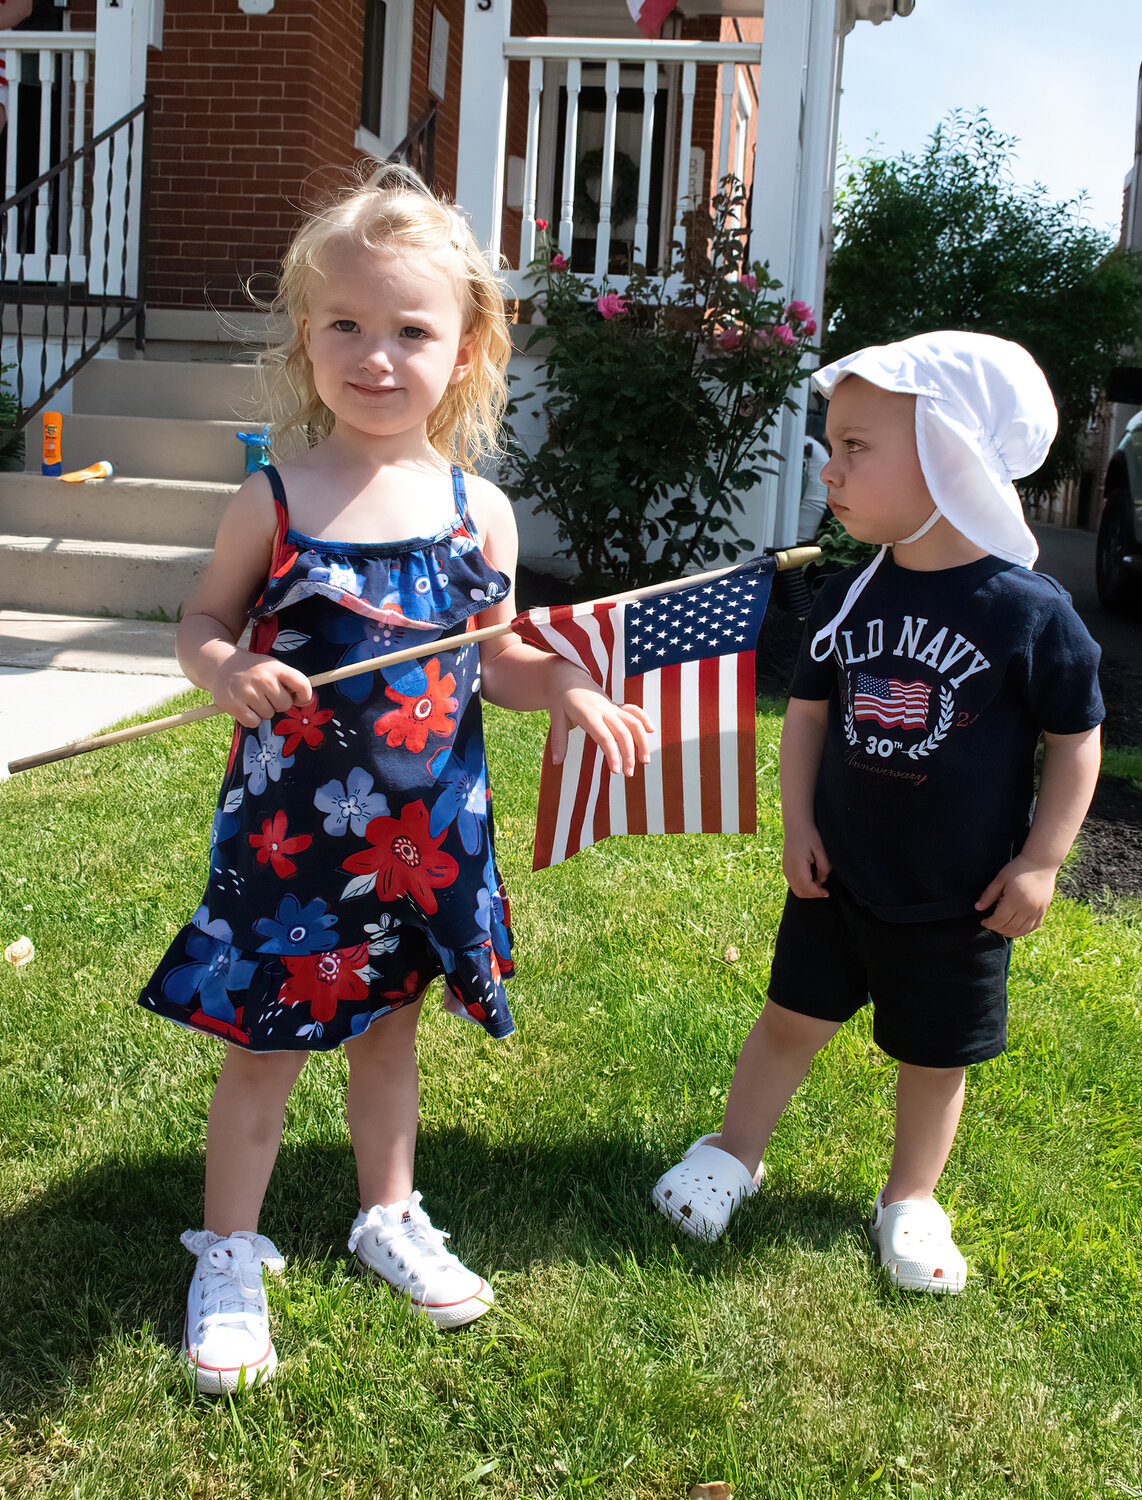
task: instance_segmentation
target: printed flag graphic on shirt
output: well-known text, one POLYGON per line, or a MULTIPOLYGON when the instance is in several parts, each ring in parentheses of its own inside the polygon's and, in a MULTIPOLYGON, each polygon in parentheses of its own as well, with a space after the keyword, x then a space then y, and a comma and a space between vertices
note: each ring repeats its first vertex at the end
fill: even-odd
POLYGON ((885 728, 924 728, 927 721, 930 693, 930 686, 920 681, 905 682, 895 679, 880 679, 861 674, 856 677, 853 699, 854 720, 873 720, 885 728))
POLYGON ((756 831, 755 698, 754 648, 766 607, 774 569, 773 559, 757 558, 712 582, 635 601, 535 609, 513 620, 513 630, 530 643, 559 654, 584 667, 615 702, 641 705, 657 727, 649 765, 636 765, 634 776, 611 775, 597 746, 580 727, 571 728, 564 762, 553 765, 548 738, 542 769, 533 869, 548 868, 612 834, 756 831))
POLYGON ((628 8, 633 19, 645 35, 653 39, 657 39, 663 23, 676 7, 677 0, 627 0, 628 8))

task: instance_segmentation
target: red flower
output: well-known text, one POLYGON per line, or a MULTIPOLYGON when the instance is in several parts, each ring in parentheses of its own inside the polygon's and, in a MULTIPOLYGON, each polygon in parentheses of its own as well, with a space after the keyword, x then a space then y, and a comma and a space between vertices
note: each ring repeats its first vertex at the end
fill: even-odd
POLYGON ((261 864, 270 863, 274 873, 281 879, 295 874, 297 866, 288 856, 308 848, 312 841, 311 835, 305 834, 287 839, 287 814, 279 810, 272 818, 263 821, 261 835, 248 835, 249 842, 257 851, 257 862, 261 864))
POLYGON ((455 679, 450 673, 441 678, 439 659, 433 658, 426 663, 427 688, 421 696, 408 696, 401 694, 391 687, 386 687, 386 696, 401 706, 379 717, 374 725, 377 735, 386 735, 388 745, 394 747, 403 744, 415 754, 424 751, 429 733, 444 737, 452 732, 455 723, 446 716, 457 709, 458 702, 451 694, 455 688, 455 679))
POLYGON ((536 218, 535 222, 537 229, 541 232, 545 231, 548 227, 548 221, 541 218, 536 218))
POLYGON ((352 947, 311 955, 295 956, 285 955, 282 959, 289 975, 279 991, 278 999, 283 1005, 308 1004, 314 1021, 323 1022, 332 1019, 340 1000, 359 1001, 368 998, 368 984, 355 972, 368 963, 368 945, 364 943, 352 947))
POLYGON ((324 737, 321 727, 333 718, 333 710, 319 710, 317 696, 313 695, 305 705, 292 707, 284 713, 274 726, 274 732, 286 740, 281 753, 285 756, 292 755, 302 740, 312 749, 320 744, 324 737))
POLYGON ((231 1023, 207 1014, 200 1008, 191 1013, 186 1024, 194 1028, 227 1038, 236 1042, 248 1045, 250 1040, 249 1033, 241 1028, 243 1008, 239 1006, 235 1010, 235 1022, 231 1023))
POLYGON ((382 901, 391 902, 407 894, 429 915, 438 911, 434 889, 450 886, 458 875, 458 862, 439 848, 448 830, 435 839, 429 836, 429 814, 423 802, 406 804, 399 817, 377 817, 366 826, 366 837, 371 847, 352 854, 342 864, 342 869, 355 874, 376 874, 377 892, 382 901))
POLYGON ((419 996, 422 986, 418 975, 414 972, 410 975, 402 989, 383 993, 384 998, 393 1002, 392 1009, 396 1009, 419 996))

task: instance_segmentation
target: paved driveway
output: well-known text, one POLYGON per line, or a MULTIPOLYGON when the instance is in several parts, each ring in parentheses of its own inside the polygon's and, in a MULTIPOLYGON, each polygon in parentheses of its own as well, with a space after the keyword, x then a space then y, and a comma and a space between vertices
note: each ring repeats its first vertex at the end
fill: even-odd
POLYGON ((1033 529, 1041 547, 1036 569, 1055 577, 1070 593, 1078 613, 1104 651, 1101 678, 1107 706, 1107 740, 1113 743, 1142 745, 1142 618, 1130 618, 1106 613, 1097 600, 1094 569, 1095 537, 1091 532, 1038 524, 1033 529))

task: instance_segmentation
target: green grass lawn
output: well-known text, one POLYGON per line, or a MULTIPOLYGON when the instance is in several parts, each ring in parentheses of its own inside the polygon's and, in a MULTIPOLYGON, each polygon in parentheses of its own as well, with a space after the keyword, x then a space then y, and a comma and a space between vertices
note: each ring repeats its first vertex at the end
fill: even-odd
POLYGON ((204 1120, 221 1048, 135 1008, 136 991, 201 895, 206 831, 226 749, 221 720, 35 772, 1 786, 0 936, 32 936, 35 963, 0 975, 0 1493, 20 1497, 395 1497, 683 1496, 694 1481, 724 1479, 755 1500, 869 1496, 1142 1496, 1141 913, 1137 903, 1097 912, 1059 899, 1042 931, 1016 945, 1010 1051, 971 1073, 963 1126, 942 1190, 974 1272, 964 1295, 943 1301, 891 1294, 872 1271, 859 1226, 887 1168, 893 1074, 862 1020, 845 1030, 815 1068, 772 1142, 765 1187, 714 1248, 680 1240, 648 1205, 653 1180, 697 1134, 716 1126, 738 1047, 761 1004, 782 895, 775 764, 779 709, 759 716, 762 827, 758 837, 613 840, 551 872, 529 874, 541 717, 488 713, 502 864, 512 889, 519 975, 511 994, 519 1032, 499 1045, 428 1004, 422 1026, 423 1114, 417 1185, 464 1260, 494 1278, 497 1307, 472 1328, 443 1337, 352 1270, 344 1245, 357 1203, 343 1111, 344 1057, 315 1057, 295 1091, 262 1225, 289 1259, 270 1296, 281 1369, 273 1384, 237 1404, 189 1397, 177 1352, 189 1259, 177 1235, 200 1222, 204 1120))

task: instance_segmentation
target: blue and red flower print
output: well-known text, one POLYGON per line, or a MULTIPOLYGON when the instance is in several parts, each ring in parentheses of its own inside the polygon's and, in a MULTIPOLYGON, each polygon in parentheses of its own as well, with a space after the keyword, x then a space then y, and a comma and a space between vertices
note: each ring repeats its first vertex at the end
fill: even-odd
POLYGON ((312 837, 309 833, 287 838, 288 822, 286 814, 281 810, 263 822, 260 834, 248 834, 248 841, 255 850, 258 863, 269 864, 275 875, 284 879, 296 873, 297 867, 293 860, 289 857, 308 848, 312 842, 312 837))
MULTIPOLYGON (((444 976, 447 1006, 499 1038, 514 1029, 502 982, 512 974, 508 913, 496 865, 480 708, 478 651, 467 647, 320 687, 307 704, 290 708, 251 730, 237 725, 211 832, 211 856, 205 901, 177 936, 140 998, 145 1008, 255 1051, 332 1048, 420 996, 435 977, 444 976)), ((453 471, 459 521, 437 537, 382 547, 319 542, 290 530, 278 475, 269 470, 278 500, 281 539, 264 594, 254 608, 252 645, 312 677, 332 666, 396 652, 414 640, 439 641, 481 608, 506 596, 509 582, 486 562, 468 519, 461 475, 453 471)))
POLYGON ((384 903, 409 895, 422 910, 431 915, 437 911, 436 889, 451 885, 457 878, 459 866, 455 858, 441 850, 444 835, 434 840, 429 833, 429 817, 423 802, 407 804, 399 818, 385 817, 374 819, 366 828, 366 838, 370 847, 350 855, 343 863, 342 868, 361 877, 344 888, 343 897, 358 896, 373 888, 384 903))
POLYGON ((398 708, 385 713, 376 720, 375 732, 386 737, 387 744, 392 747, 401 745, 417 755, 425 749, 429 737, 451 737, 456 723, 448 716, 455 713, 459 705, 455 697, 456 679, 451 673, 441 676, 441 663, 434 657, 424 665, 425 686, 417 693, 408 695, 386 686, 386 697, 398 704, 398 708))

